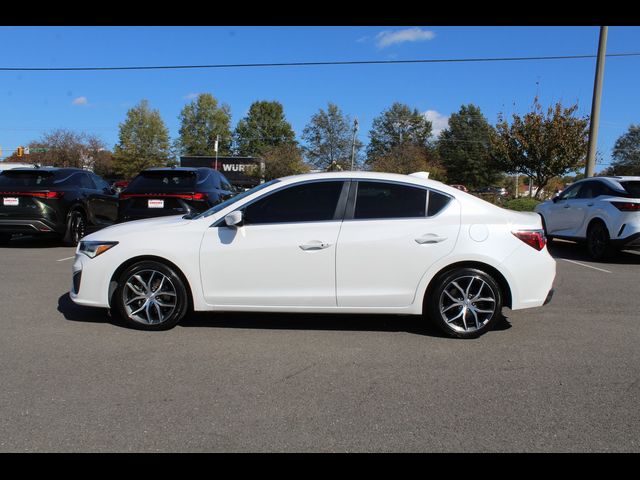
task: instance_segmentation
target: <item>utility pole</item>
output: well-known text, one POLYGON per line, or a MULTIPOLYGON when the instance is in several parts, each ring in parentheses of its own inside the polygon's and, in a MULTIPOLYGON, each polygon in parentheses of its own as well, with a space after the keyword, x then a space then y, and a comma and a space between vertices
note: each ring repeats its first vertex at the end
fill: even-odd
POLYGON ((351 166, 351 171, 355 170, 354 169, 355 151, 356 138, 356 134, 358 129, 358 122, 357 117, 354 121, 353 134, 352 145, 351 166))
POLYGON ((219 139, 219 135, 216 135, 216 138, 214 146, 215 154, 215 170, 219 169, 218 168, 218 151, 219 139))
POLYGON ((604 69, 608 28, 607 26, 600 26, 600 33, 594 85, 594 89, 590 121, 589 140, 588 152, 585 176, 590 177, 594 176, 595 170, 595 162, 599 122, 600 106, 604 69))

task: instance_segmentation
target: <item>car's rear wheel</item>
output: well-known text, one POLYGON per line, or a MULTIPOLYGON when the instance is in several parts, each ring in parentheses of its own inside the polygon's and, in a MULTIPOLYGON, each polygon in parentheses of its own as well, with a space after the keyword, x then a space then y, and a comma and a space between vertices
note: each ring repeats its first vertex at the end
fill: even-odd
POLYGON ((64 245, 74 246, 86 235, 86 220, 84 216, 80 211, 74 210, 69 215, 67 221, 67 228, 63 240, 64 245))
POLYGON ((430 319, 447 335, 463 338, 475 338, 490 330, 501 315, 502 305, 502 295, 500 287, 494 278, 489 274, 479 269, 473 268, 458 268, 440 275, 429 297, 427 312, 430 319))
POLYGON ((122 318, 132 327, 144 330, 166 330, 174 327, 186 314, 188 307, 188 294, 183 280, 174 269, 162 263, 154 261, 142 261, 131 266, 123 272, 118 280, 118 286, 114 294, 114 305, 122 318))
POLYGON ((600 221, 595 221, 588 227, 586 244, 590 257, 596 260, 602 260, 609 257, 612 252, 612 248, 610 244, 610 238, 608 230, 605 224, 600 221))

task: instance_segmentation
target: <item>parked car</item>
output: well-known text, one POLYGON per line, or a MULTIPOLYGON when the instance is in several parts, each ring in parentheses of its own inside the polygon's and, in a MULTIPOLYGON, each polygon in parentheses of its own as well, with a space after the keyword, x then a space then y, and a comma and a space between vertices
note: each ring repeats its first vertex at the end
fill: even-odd
POLYGON ((335 172, 293 176, 267 182, 217 205, 194 217, 175 216, 125 223, 91 235, 80 243, 73 265, 71 299, 81 305, 110 308, 132 326, 151 331, 174 327, 192 307, 195 311, 245 311, 404 314, 425 315, 449 335, 466 338, 475 337, 489 330, 499 320, 503 305, 514 310, 541 306, 550 300, 556 265, 546 248, 540 216, 532 212, 517 212, 506 210, 444 184, 421 176, 366 172, 335 172))
POLYGON ((468 192, 468 190, 466 186, 459 184, 453 184, 449 186, 465 192, 468 192))
POLYGON ((17 233, 43 235, 55 235, 61 237, 66 245, 75 245, 87 232, 114 223, 117 217, 118 201, 117 196, 106 181, 91 172, 75 168, 61 168, 45 167, 43 168, 19 168, 2 171, 0 175, 0 241, 5 243, 9 241, 12 235, 17 233))
POLYGON ((535 211, 541 215, 546 234, 550 238, 561 238, 585 243, 591 257, 598 260, 603 259, 619 249, 633 249, 640 248, 640 177, 620 176, 616 177, 592 177, 575 182, 557 196, 536 206, 535 211))
POLYGON ((119 194, 120 193, 128 186, 129 182, 130 181, 121 180, 117 180, 119 181, 114 181, 111 185, 114 190, 119 194))
POLYGON ((175 167, 171 168, 153 168, 145 170, 135 177, 120 194, 118 221, 122 222, 160 216, 195 214, 202 212, 234 195, 235 191, 227 179, 219 172, 210 168, 196 168, 175 167))
POLYGON ((478 190, 474 193, 491 195, 506 196, 508 195, 508 190, 504 187, 492 186, 488 186, 490 187, 485 187, 478 190))

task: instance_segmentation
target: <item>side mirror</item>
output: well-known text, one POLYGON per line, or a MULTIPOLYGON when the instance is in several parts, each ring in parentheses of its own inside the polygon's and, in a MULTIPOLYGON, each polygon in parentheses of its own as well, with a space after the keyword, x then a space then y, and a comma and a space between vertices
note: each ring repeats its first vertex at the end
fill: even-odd
POLYGON ((225 222, 227 226, 232 227, 241 226, 241 225, 243 221, 243 212, 239 210, 230 213, 225 216, 225 222))

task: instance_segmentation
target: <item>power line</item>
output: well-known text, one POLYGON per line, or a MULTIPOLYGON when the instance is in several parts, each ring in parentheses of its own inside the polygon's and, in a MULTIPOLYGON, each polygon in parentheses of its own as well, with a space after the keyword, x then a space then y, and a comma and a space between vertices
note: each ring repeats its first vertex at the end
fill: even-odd
MULTIPOLYGON (((518 57, 495 57, 473 58, 429 59, 395 60, 334 61, 304 62, 260 63, 216 64, 186 65, 125 66, 91 67, 0 67, 0 71, 115 71, 138 70, 164 70, 197 69, 246 68, 276 67, 312 66, 349 65, 404 64, 451 63, 490 62, 519 61, 560 60, 597 58, 596 54, 582 55, 542 56, 518 57)), ((640 56, 640 52, 609 53, 605 57, 635 57, 640 56)))

